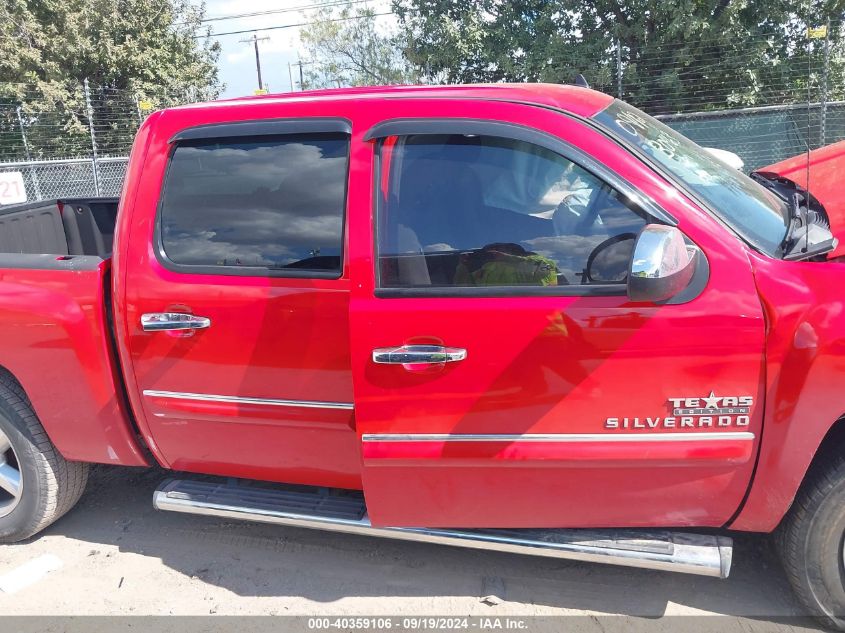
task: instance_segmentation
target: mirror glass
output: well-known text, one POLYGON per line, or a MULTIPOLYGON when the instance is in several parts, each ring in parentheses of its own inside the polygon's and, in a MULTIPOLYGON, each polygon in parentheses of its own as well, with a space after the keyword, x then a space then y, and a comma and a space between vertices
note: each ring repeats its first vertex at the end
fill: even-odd
POLYGON ((626 233, 609 239, 598 245, 591 254, 588 260, 586 273, 588 282, 594 284, 622 283, 626 281, 637 235, 630 233, 626 233))

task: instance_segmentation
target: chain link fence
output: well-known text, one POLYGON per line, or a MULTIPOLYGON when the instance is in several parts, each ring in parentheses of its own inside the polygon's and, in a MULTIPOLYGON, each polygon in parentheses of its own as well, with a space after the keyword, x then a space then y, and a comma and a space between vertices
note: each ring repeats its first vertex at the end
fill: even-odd
POLYGON ((18 172, 22 175, 27 201, 67 197, 119 196, 128 163, 128 157, 113 157, 96 159, 74 159, 0 163, 0 173, 18 172))
MULTIPOLYGON (((743 159, 746 172, 824 145, 845 140, 845 24, 836 19, 819 28, 805 30, 796 22, 792 39, 765 33, 746 51, 737 51, 728 59, 710 50, 690 51, 684 42, 662 44, 639 54, 616 38, 603 73, 591 80, 595 88, 635 104, 703 146, 732 151, 743 159)), ((70 88, 64 99, 50 99, 34 85, 14 84, 14 98, 0 98, 0 173, 20 172, 28 200, 76 196, 119 195, 134 134, 151 111, 161 108, 215 97, 194 91, 148 95, 83 82, 70 88)))
MULTIPOLYGON (((132 142, 139 127, 150 113, 160 108, 214 98, 212 94, 202 94, 193 90, 177 93, 148 96, 133 92, 94 85, 86 81, 69 89, 68 94, 60 99, 49 99, 37 85, 0 83, 0 148, 0 175, 19 172, 28 201, 65 197, 118 196, 121 190, 132 142), (4 91, 16 96, 3 96, 4 91)), ((4 183, 0 181, 0 197, 4 191, 4 183)))
POLYGON ((661 121, 701 145, 730 151, 740 156, 744 162, 744 171, 748 172, 799 154, 810 148, 819 147, 845 139, 845 100, 826 103, 798 104, 736 109, 730 109, 657 116, 661 121))
MULTIPOLYGON (((823 104, 777 106, 711 111, 659 116, 662 121, 702 146, 723 149, 737 154, 744 161, 746 173, 806 151, 808 144, 818 146, 845 139, 845 100, 823 104)), ((5 162, 0 162, 0 174, 8 172, 21 172, 28 201, 65 197, 119 196, 129 157, 121 157, 5 162)))
MULTIPOLYGON (((737 154, 745 162, 744 170, 748 172, 806 151, 808 145, 816 147, 845 139, 845 100, 822 104, 784 105, 753 108, 730 109, 657 116, 665 123, 703 146, 723 149, 737 154)), ((7 172, 21 172, 28 201, 65 197, 119 196, 129 157, 118 157, 32 161, 0 162, 0 174, 7 172)))

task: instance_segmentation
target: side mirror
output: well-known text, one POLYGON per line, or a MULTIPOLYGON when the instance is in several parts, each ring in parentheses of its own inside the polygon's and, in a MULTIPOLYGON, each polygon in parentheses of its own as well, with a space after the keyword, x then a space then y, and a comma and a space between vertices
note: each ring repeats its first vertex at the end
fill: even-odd
POLYGON ((648 224, 641 230, 636 240, 627 280, 627 293, 630 300, 637 302, 661 302, 673 298, 689 286, 695 273, 698 260, 697 247, 688 244, 682 232, 676 227, 652 224, 648 224))

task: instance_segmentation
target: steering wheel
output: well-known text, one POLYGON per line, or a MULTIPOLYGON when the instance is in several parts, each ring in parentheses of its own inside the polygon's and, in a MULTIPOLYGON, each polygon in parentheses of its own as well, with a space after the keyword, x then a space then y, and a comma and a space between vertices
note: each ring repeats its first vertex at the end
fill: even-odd
POLYGON ((591 194, 589 202, 586 208, 586 211, 577 224, 576 229, 578 235, 587 235, 596 222, 602 211, 609 206, 609 199, 611 190, 608 186, 603 184, 599 189, 591 194))
MULTIPOLYGON (((581 284, 595 284, 624 283, 627 279, 627 271, 636 237, 636 233, 626 232, 611 237, 598 244, 592 251, 587 260, 585 268, 582 272, 581 284), (626 241, 631 241, 630 248, 626 246, 619 248, 620 252, 616 258, 604 263, 605 269, 611 268, 610 274, 602 274, 597 280, 593 274, 601 272, 601 268, 594 270, 597 258, 602 255, 608 256, 613 254, 608 252, 613 246, 626 241), (615 274, 619 267, 621 275, 615 274)), ((603 263, 599 259, 599 266, 603 263)))

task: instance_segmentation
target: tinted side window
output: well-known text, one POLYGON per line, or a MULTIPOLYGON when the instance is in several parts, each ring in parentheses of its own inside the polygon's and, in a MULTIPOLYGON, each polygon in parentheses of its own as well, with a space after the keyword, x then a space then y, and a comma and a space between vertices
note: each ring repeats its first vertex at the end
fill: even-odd
POLYGON ((386 139, 381 146, 382 184, 379 223, 379 269, 381 287, 470 286, 541 286, 624 283, 636 234, 646 222, 646 215, 602 180, 560 155, 527 142, 496 137, 453 135, 421 135, 386 139))
POLYGON ((160 240, 167 259, 178 265, 216 267, 260 274, 268 270, 340 272, 349 138, 342 134, 309 134, 191 141, 178 144, 172 156, 165 183, 160 213, 160 240))

